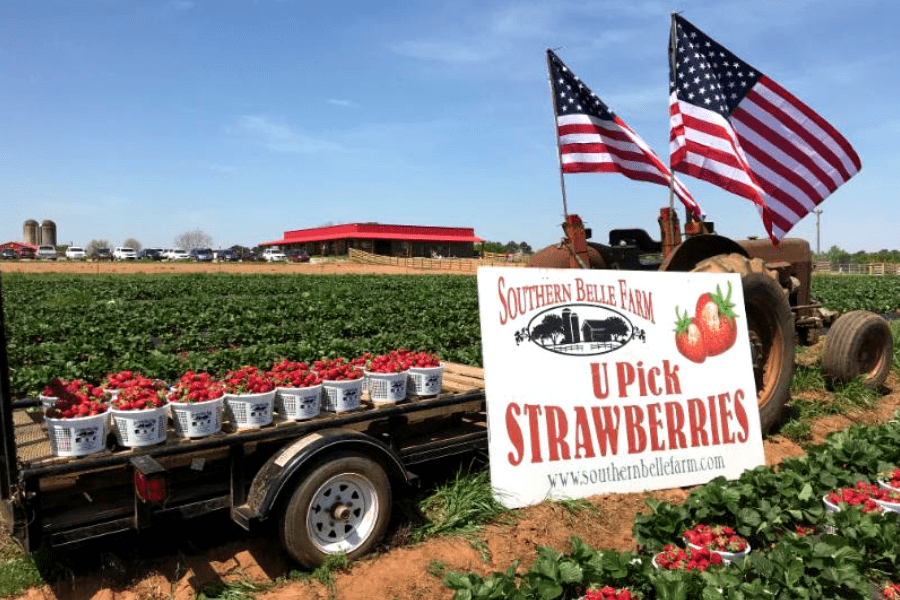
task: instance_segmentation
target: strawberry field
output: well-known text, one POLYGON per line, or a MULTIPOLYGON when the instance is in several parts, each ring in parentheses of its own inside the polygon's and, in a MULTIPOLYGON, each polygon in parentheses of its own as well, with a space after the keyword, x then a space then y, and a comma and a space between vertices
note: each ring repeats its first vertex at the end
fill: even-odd
POLYGON ((310 362, 318 359, 357 356, 365 352, 380 354, 402 346, 435 352, 446 360, 478 365, 481 359, 475 279, 437 276, 398 277, 394 276, 170 275, 93 276, 12 274, 3 276, 3 296, 9 340, 8 348, 14 394, 34 395, 53 377, 99 380, 107 373, 129 369, 173 381, 189 370, 219 373, 245 365, 269 366, 281 358, 310 362))
MULTIPOLYGON (((432 351, 449 361, 481 365, 480 334, 475 279, 469 277, 348 275, 328 276, 196 274, 152 275, 118 275, 26 274, 4 274, 3 284, 13 391, 19 395, 35 395, 52 377, 98 379, 107 373, 130 369, 173 381, 188 369, 220 373, 249 363, 265 367, 282 358, 305 361, 372 352, 379 354, 401 346, 432 351)), ((900 308, 900 277, 843 276, 813 278, 813 294, 829 308, 840 311, 863 309, 884 313, 900 308)))

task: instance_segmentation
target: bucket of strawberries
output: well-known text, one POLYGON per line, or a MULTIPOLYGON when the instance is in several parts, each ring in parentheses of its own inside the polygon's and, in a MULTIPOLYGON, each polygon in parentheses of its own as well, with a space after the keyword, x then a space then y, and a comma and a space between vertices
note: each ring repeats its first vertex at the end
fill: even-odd
POLYGON ((85 456, 105 449, 109 423, 109 415, 107 401, 110 397, 101 388, 80 380, 68 380, 54 379, 45 389, 41 400, 44 407, 44 421, 47 429, 51 451, 55 456, 70 457, 85 456))
POLYGON ((364 378, 363 369, 342 357, 338 357, 330 360, 318 360, 313 363, 313 369, 322 381, 324 395, 322 409, 331 412, 339 413, 359 409, 364 378))
POLYGON ((393 404, 406 398, 408 377, 408 370, 412 364, 411 353, 402 350, 393 350, 385 354, 372 357, 365 365, 364 373, 370 398, 374 404, 393 404))
POLYGON ((145 387, 133 386, 120 389, 116 397, 111 400, 110 409, 115 432, 118 443, 125 447, 143 447, 161 443, 166 440, 169 408, 165 390, 154 387, 145 387))
POLYGON ((738 535, 730 526, 697 524, 684 532, 683 537, 691 549, 698 549, 703 548, 721 555, 725 564, 741 559, 749 553, 751 549, 750 545, 746 539, 738 535))
POLYGON ((178 436, 188 438, 200 438, 220 431, 224 404, 224 386, 207 372, 186 371, 168 394, 174 431, 178 436))
POLYGON ((672 544, 668 544, 652 558, 652 564, 659 569, 670 570, 705 571, 712 567, 717 567, 726 564, 721 554, 712 551, 706 548, 682 548, 672 544))
POLYGON ((322 381, 306 362, 298 362, 285 359, 275 363, 268 374, 276 386, 276 394, 275 401, 277 410, 284 418, 292 420, 306 420, 316 417, 320 413, 322 390, 322 381))
POLYGON ((409 369, 410 392, 417 396, 432 396, 441 394, 444 367, 436 354, 420 351, 411 354, 412 363, 409 369))
POLYGON ((274 383, 267 372, 251 365, 247 365, 235 370, 228 371, 223 379, 224 386, 226 411, 233 425, 239 429, 249 429, 262 427, 273 423, 273 409, 276 392, 274 383))

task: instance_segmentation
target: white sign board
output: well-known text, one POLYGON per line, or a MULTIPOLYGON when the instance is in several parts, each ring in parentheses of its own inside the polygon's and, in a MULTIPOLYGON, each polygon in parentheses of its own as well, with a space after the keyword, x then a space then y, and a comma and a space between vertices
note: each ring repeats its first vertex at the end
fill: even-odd
POLYGON ((701 484, 721 475, 733 480, 745 470, 765 463, 740 277, 735 274, 641 272, 633 271, 486 267, 477 271, 488 418, 491 480, 497 499, 510 509, 536 503, 548 498, 574 498, 612 492, 631 492, 701 484), (731 306, 734 318, 720 318, 716 300, 731 306))

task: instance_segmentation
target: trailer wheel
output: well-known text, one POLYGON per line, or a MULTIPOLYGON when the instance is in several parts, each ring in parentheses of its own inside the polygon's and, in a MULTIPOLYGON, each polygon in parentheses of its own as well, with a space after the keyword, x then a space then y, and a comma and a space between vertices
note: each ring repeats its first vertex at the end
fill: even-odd
POLYGON ((876 389, 882 386, 890 370, 893 356, 893 342, 890 326, 884 318, 877 314, 868 311, 858 310, 841 315, 834 323, 826 337, 821 369, 824 376, 829 383, 846 382, 862 374, 865 384, 876 389))
POLYGON ((283 546, 296 561, 305 567, 314 568, 321 565, 327 556, 343 552, 351 560, 370 552, 384 534, 389 522, 391 502, 391 486, 385 471, 377 462, 356 453, 343 452, 331 454, 313 465, 299 483, 282 511, 280 530, 283 546))
POLYGON ((693 272, 722 273, 737 273, 741 276, 754 376, 756 382, 761 431, 766 433, 778 422, 789 399, 790 384, 794 367, 794 320, 786 292, 779 284, 775 273, 767 269, 761 259, 750 259, 739 254, 727 254, 712 257, 701 262, 694 268, 693 272))

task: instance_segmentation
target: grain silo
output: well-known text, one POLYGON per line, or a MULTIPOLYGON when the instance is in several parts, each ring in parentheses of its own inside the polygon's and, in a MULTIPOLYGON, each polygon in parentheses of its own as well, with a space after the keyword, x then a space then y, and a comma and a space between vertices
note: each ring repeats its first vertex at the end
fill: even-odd
POLYGON ((33 219, 27 219, 23 225, 23 243, 30 244, 35 246, 39 245, 39 225, 37 221, 33 219))
POLYGON ((41 224, 41 228, 40 245, 49 245, 55 247, 57 244, 57 237, 56 224, 51 220, 44 220, 41 224))

